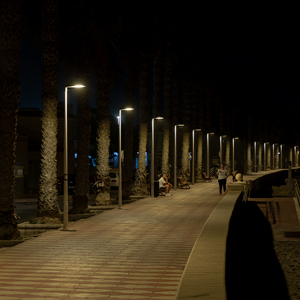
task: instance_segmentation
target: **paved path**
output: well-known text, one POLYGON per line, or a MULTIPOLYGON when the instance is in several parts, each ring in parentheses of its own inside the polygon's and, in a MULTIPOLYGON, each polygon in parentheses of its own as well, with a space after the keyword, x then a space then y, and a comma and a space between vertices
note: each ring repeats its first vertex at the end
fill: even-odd
POLYGON ((175 299, 181 276, 194 244, 209 216, 223 197, 218 195, 217 180, 210 183, 197 183, 188 190, 170 191, 174 195, 170 197, 146 198, 124 206, 122 210, 111 210, 90 218, 78 221, 68 228, 77 230, 68 232, 58 230, 44 233, 39 237, 10 248, 0 248, 0 299, 142 299, 175 299))

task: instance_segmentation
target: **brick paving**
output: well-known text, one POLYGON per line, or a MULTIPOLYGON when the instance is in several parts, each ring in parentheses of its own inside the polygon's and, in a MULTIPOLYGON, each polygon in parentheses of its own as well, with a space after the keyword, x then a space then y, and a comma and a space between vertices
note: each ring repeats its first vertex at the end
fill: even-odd
POLYGON ((68 227, 77 231, 48 231, 40 236, 13 247, 0 249, 0 299, 117 299, 175 299, 179 283, 184 269, 194 244, 202 229, 207 219, 223 196, 218 195, 217 180, 210 183, 197 183, 188 190, 170 191, 174 195, 170 197, 146 198, 124 206, 122 210, 115 209, 78 222, 68 227))

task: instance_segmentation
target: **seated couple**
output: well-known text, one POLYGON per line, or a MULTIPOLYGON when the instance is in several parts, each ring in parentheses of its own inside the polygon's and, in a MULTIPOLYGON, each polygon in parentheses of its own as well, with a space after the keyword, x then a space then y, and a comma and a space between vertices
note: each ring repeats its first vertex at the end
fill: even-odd
POLYGON ((160 179, 159 180, 159 189, 161 189, 161 190, 165 189, 166 195, 170 195, 169 196, 172 194, 169 194, 170 189, 172 186, 172 184, 168 182, 168 179, 165 173, 164 173, 160 179))

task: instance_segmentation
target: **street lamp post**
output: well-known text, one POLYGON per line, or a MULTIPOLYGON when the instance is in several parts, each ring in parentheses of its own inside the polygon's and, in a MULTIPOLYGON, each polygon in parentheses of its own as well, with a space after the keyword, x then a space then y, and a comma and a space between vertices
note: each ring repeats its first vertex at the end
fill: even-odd
POLYGON ((154 123, 155 119, 165 119, 162 117, 155 117, 157 118, 152 118, 152 139, 151 162, 151 197, 154 197, 154 153, 155 149, 154 144, 154 123))
POLYGON ((266 144, 267 144, 265 141, 264 146, 264 171, 266 171, 266 144))
POLYGON ((118 165, 119 171, 119 177, 118 196, 118 209, 122 209, 122 156, 122 152, 121 133, 121 125, 122 121, 121 117, 122 115, 122 111, 130 111, 135 110, 132 108, 126 108, 122 109, 119 109, 119 148, 118 161, 119 167, 118 165))
POLYGON ((63 229, 64 231, 68 231, 68 128, 67 124, 68 118, 67 118, 68 90, 70 88, 82 88, 86 86, 80 85, 75 85, 73 86, 66 86, 65 89, 65 99, 64 126, 64 195, 63 199, 64 207, 64 214, 63 218, 64 220, 63 229))
POLYGON ((235 171, 235 144, 234 140, 236 139, 240 139, 238 137, 234 137, 233 139, 232 137, 232 150, 233 148, 232 153, 232 171, 235 171))
POLYGON ((195 144, 194 139, 195 135, 195 131, 201 131, 201 129, 194 129, 192 132, 192 183, 194 186, 195 178, 195 144))
POLYGON ((174 126, 174 190, 178 189, 177 188, 177 127, 181 127, 185 125, 183 124, 178 124, 174 126))
POLYGON ((255 140, 254 145, 254 172, 257 172, 257 143, 255 140))
POLYGON ((277 169, 275 167, 275 146, 274 142, 272 146, 273 150, 273 156, 272 160, 273 170, 277 169))
POLYGON ((210 134, 214 134, 214 132, 210 132, 212 133, 207 133, 207 176, 210 177, 209 164, 210 159, 209 150, 209 136, 210 134))
POLYGON ((283 166, 283 144, 281 144, 280 147, 280 167, 282 170, 283 166))

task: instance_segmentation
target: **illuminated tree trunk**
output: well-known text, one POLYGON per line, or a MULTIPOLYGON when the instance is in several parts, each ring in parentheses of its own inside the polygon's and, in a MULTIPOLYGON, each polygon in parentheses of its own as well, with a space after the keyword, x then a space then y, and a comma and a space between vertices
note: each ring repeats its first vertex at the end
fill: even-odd
POLYGON ((79 21, 74 24, 73 31, 71 36, 72 40, 72 46, 75 45, 75 46, 72 52, 72 63, 75 64, 75 69, 77 76, 78 83, 82 84, 86 87, 76 90, 77 110, 78 129, 77 144, 77 163, 75 177, 75 183, 72 208, 70 211, 71 214, 80 214, 88 211, 88 207, 90 188, 90 162, 89 157, 91 128, 90 89, 90 59, 91 55, 89 46, 88 33, 88 29, 85 20, 89 15, 90 11, 89 7, 83 2, 79 4, 74 4, 74 8, 77 14, 76 19, 79 21))
POLYGON ((183 137, 182 151, 181 170, 185 180, 189 179, 190 175, 189 168, 189 147, 190 139, 189 132, 184 132, 183 137))
MULTIPOLYGON (((122 188, 123 191, 122 196, 124 200, 129 200, 133 183, 132 181, 133 161, 133 141, 134 115, 134 111, 127 111, 125 117, 126 124, 125 129, 124 157, 124 165, 122 177, 123 181, 122 188)), ((126 107, 134 107, 135 86, 134 81, 132 74, 129 74, 127 79, 126 96, 126 107)))
POLYGON ((107 60, 102 60, 105 62, 100 66, 96 72, 97 88, 97 98, 96 102, 97 106, 97 118, 98 124, 96 141, 97 145, 96 175, 98 180, 104 184, 103 191, 97 194, 95 200, 96 205, 104 204, 105 205, 110 204, 110 179, 109 174, 110 170, 109 163, 110 130, 110 113, 109 108, 110 98, 109 94, 110 90, 110 85, 108 77, 108 69, 107 60))
POLYGON ((202 180, 203 166, 203 135, 202 130, 198 135, 198 141, 197 158, 197 178, 198 180, 202 180))
POLYGON ((260 141, 258 148, 258 169, 259 171, 263 170, 262 159, 262 144, 260 141))
MULTIPOLYGON (((160 111, 161 95, 163 91, 163 83, 162 60, 162 51, 160 43, 159 43, 154 57, 153 70, 153 98, 152 117, 155 118, 160 116, 160 111)), ((157 180, 158 178, 158 136, 160 124, 159 122, 155 122, 156 124, 156 129, 154 132, 154 180, 157 180)))
POLYGON ((190 176, 189 167, 189 159, 190 135, 189 133, 190 129, 190 115, 191 101, 191 97, 192 93, 191 92, 192 88, 191 81, 189 78, 185 77, 184 84, 184 96, 183 103, 184 101, 183 116, 183 122, 185 126, 183 128, 183 139, 182 146, 181 167, 181 171, 183 176, 185 180, 188 180, 190 176))
POLYGON ((172 84, 171 86, 172 76, 172 68, 171 61, 169 53, 167 53, 168 57, 166 59, 166 64, 164 82, 164 92, 165 96, 164 113, 164 130, 163 139, 162 160, 162 174, 165 173, 167 174, 168 178, 170 178, 169 155, 170 143, 170 120, 171 98, 171 92, 172 84))
MULTIPOLYGON (((90 97, 90 88, 88 82, 90 77, 86 76, 88 77, 79 82, 85 85, 85 89, 77 89, 77 106, 78 128, 77 156, 77 164, 75 178, 75 184, 72 208, 69 213, 77 214, 86 212, 88 210, 89 194, 90 190, 89 165, 89 150, 90 142, 91 122, 90 97)), ((83 74, 89 75, 89 72, 85 72, 81 69, 83 74)))
POLYGON ((247 172, 251 172, 252 171, 252 167, 251 152, 251 144, 249 141, 247 144, 247 172))
POLYGON ((271 168, 271 145, 269 144, 265 145, 267 146, 267 169, 270 170, 271 168))
POLYGON ((3 0, 1 4, 0 56, 0 138, 1 142, 0 151, 0 207, 0 239, 21 239, 15 216, 14 194, 15 174, 14 176, 15 160, 15 153, 17 133, 17 112, 20 92, 19 57, 21 41, 20 28, 21 1, 3 0))
POLYGON ((141 58, 141 65, 139 85, 140 85, 140 119, 139 142, 139 147, 138 164, 135 177, 135 181, 134 185, 132 189, 133 194, 137 195, 148 196, 147 179, 148 174, 146 168, 146 163, 145 159, 147 147, 147 102, 148 90, 147 86, 148 80, 147 62, 146 55, 142 53, 141 58))
POLYGON ((37 217, 58 218, 60 211, 58 203, 57 178, 57 131, 58 123, 57 116, 58 94, 57 92, 58 86, 59 44, 58 39, 58 0, 48 0, 43 2, 42 13, 42 59, 43 65, 42 78, 43 82, 42 87, 42 122, 41 129, 42 133, 41 156, 41 171, 39 187, 39 195, 37 205, 37 217))
POLYGON ((229 137, 227 137, 226 142, 225 160, 226 169, 230 174, 231 172, 231 161, 230 159, 231 155, 230 151, 231 153, 231 142, 229 137))

